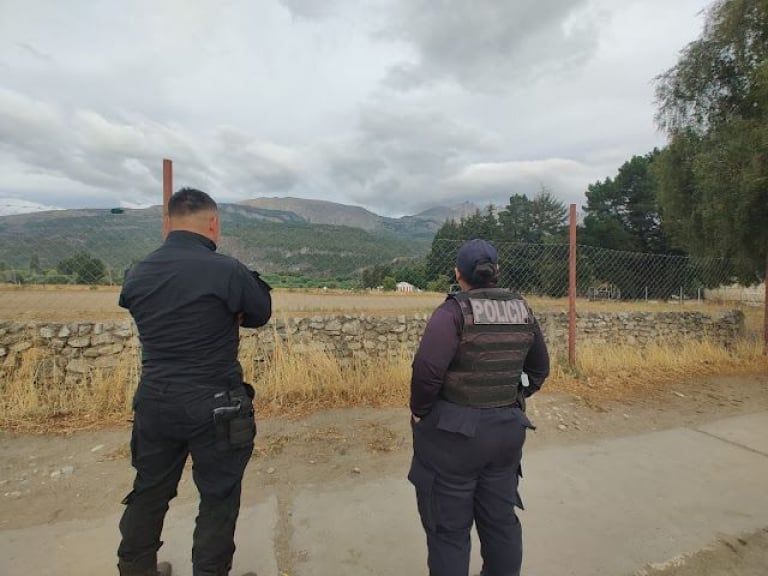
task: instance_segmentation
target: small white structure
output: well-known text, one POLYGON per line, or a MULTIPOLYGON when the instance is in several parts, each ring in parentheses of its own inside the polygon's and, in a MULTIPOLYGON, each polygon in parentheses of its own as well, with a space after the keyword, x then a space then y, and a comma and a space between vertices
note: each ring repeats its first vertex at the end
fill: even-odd
POLYGON ((416 292, 416 287, 408 282, 398 282, 396 285, 396 291, 404 293, 412 293, 416 292))

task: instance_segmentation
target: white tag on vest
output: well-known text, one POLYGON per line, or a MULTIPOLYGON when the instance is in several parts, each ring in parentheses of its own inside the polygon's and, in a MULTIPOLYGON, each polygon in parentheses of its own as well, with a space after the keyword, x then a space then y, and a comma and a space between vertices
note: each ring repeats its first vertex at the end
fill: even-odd
POLYGON ((474 324, 500 324, 505 325, 522 324, 526 324, 530 323, 528 310, 522 300, 502 300, 476 299, 470 298, 470 302, 473 312, 474 324))

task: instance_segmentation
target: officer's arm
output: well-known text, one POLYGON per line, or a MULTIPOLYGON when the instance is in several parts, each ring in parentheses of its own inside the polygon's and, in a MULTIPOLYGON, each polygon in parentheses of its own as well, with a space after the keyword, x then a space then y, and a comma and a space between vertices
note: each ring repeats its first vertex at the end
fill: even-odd
POLYGON ((534 331, 534 341, 525 359, 523 371, 528 375, 530 385, 523 390, 526 397, 531 395, 538 391, 549 374, 550 368, 550 361, 547 347, 538 323, 536 321, 534 331))
POLYGON ((410 404, 412 414, 417 417, 422 417, 430 412, 434 403, 437 399, 444 382, 445 375, 456 352, 460 343, 461 323, 461 314, 455 301, 449 301, 437 309, 428 323, 413 362, 410 404))
POLYGON ((238 264, 230 280, 227 304, 231 312, 235 315, 241 315, 243 327, 253 328, 265 325, 271 317, 271 297, 267 286, 263 283, 258 282, 244 265, 238 264))
POLYGON ((120 307, 127 309, 131 308, 130 307, 130 283, 129 283, 131 272, 131 268, 127 268, 124 272, 123 281, 118 303, 120 307))

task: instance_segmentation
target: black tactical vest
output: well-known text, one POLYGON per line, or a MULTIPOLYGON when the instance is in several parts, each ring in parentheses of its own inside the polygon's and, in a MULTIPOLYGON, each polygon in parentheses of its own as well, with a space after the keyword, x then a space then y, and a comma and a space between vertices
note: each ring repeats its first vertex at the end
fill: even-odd
POLYGON ((518 397, 518 387, 526 356, 534 341, 534 317, 524 300, 518 295, 506 289, 490 288, 458 293, 451 296, 460 305, 464 320, 464 325, 459 348, 447 372, 441 394, 448 401, 462 405, 485 408, 514 405, 518 397))

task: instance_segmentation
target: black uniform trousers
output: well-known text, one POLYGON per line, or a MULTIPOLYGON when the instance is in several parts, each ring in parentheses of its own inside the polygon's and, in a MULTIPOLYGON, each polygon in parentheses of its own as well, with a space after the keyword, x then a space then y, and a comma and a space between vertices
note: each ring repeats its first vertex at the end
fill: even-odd
POLYGON ((429 576, 468 576, 471 544, 470 531, 474 521, 480 539, 484 576, 519 576, 522 560, 522 532, 514 507, 523 508, 518 492, 522 451, 527 429, 532 426, 524 413, 517 407, 482 409, 466 407, 439 400, 429 414, 419 422, 413 424, 413 442, 414 454, 408 479, 415 485, 419 512, 427 536, 429 576))
POLYGON ((188 456, 192 456, 194 481, 200 494, 199 512, 194 533, 192 557, 195 576, 216 576, 229 574, 235 549, 234 534, 240 505, 241 483, 245 468, 252 454, 253 444, 236 449, 218 444, 212 415, 215 390, 182 391, 179 385, 159 390, 140 390, 134 404, 134 422, 131 443, 132 463, 137 472, 132 492, 123 501, 126 507, 120 523, 122 538, 118 551, 120 574, 144 574, 155 566, 164 519, 169 503, 177 494, 177 487, 188 456))

